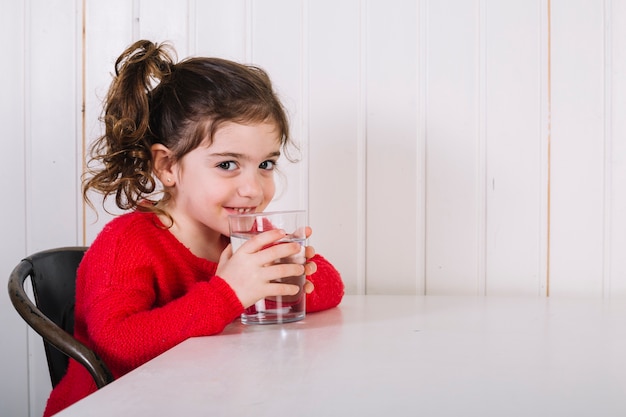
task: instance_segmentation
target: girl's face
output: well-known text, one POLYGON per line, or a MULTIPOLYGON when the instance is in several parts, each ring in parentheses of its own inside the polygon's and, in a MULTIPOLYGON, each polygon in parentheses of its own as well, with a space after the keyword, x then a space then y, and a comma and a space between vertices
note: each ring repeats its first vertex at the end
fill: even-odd
POLYGON ((229 234, 228 218, 229 214, 263 211, 275 195, 274 169, 280 154, 280 137, 275 125, 271 123, 245 125, 230 122, 224 124, 216 131, 211 146, 201 145, 184 156, 174 165, 173 170, 176 183, 168 206, 175 222, 175 228, 186 235, 200 233, 203 237, 197 235, 191 240, 203 240, 229 234))

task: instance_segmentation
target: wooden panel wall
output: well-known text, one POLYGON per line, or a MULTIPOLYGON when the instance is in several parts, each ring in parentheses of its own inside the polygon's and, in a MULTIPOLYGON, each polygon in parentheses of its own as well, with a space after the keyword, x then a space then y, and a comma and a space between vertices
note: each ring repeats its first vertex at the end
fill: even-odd
MULTIPOLYGON (((4 53, 11 58, 11 65, 5 65, 0 74, 0 125, 2 126, 1 141, 4 157, 0 169, 0 187, 3 191, 3 201, 0 211, 3 221, 2 244, 0 254, 0 270, 1 282, 5 282, 16 261, 22 258, 26 251, 26 177, 25 156, 26 150, 25 133, 25 83, 26 79, 25 62, 25 37, 26 29, 23 17, 25 13, 25 4, 19 0, 3 3, 0 15, 0 35, 4 40, 13 39, 13 42, 6 42, 4 53)), ((4 290, 0 298, 0 315, 5 335, 0 340, 0 349, 3 373, 0 379, 0 402, 7 415, 28 416, 28 367, 27 342, 28 334, 23 321, 14 311, 7 294, 4 290)))
MULTIPOLYGON (((314 234, 310 242, 341 270, 349 293, 385 293, 626 297, 626 117, 626 5, 612 0, 420 0, 314 0, 132 0, 47 0, 4 0, 0 6, 0 30, 6 42, 0 92, 0 115, 5 159, 0 180, 6 197, 1 212, 6 225, 0 263, 5 278, 21 256, 52 246, 89 244, 111 216, 100 208, 97 215, 80 201, 80 179, 86 146, 101 133, 100 108, 118 54, 135 39, 171 40, 181 58, 191 55, 215 55, 262 66, 270 73, 291 117, 293 137, 300 143, 302 161, 298 164, 282 163, 281 193, 272 208, 307 208, 314 234)), ((0 387, 0 402, 10 415, 40 415, 50 388, 40 342, 16 316, 5 294, 0 299, 3 323, 15 337, 0 340, 4 373, 0 387)))

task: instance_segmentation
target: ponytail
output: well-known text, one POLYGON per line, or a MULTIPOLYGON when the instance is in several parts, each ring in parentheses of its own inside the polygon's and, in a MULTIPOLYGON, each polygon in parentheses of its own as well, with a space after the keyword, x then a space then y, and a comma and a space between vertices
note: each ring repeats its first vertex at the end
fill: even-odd
POLYGON ((92 176, 84 181, 83 190, 84 199, 91 205, 87 192, 91 188, 103 194, 105 199, 115 194, 115 203, 121 210, 136 208, 144 197, 155 191, 156 183, 152 174, 152 163, 149 120, 150 116, 149 96, 154 87, 165 77, 171 73, 174 63, 167 45, 158 45, 145 40, 134 43, 119 56, 115 64, 115 75, 105 100, 103 120, 106 133, 95 141, 91 149, 91 157, 87 173, 92 176))

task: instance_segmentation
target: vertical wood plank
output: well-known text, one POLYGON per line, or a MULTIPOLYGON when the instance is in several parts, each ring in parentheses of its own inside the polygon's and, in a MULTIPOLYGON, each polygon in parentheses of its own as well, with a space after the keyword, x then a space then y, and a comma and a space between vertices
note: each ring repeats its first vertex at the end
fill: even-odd
POLYGON ((46 249, 58 245, 76 244, 78 238, 77 223, 77 199, 78 181, 75 168, 78 162, 77 147, 77 134, 79 123, 80 107, 77 102, 80 75, 79 70, 77 31, 78 10, 75 2, 32 0, 30 7, 30 43, 27 48, 29 67, 29 96, 26 139, 28 152, 27 203, 29 209, 27 213, 29 248, 30 252, 46 249))
POLYGON ((611 220, 609 232, 609 240, 610 246, 606 248, 609 261, 605 286, 605 293, 611 297, 626 297, 626 257, 624 253, 626 249, 626 120, 626 53, 626 2, 606 0, 605 5, 611 6, 604 13, 610 18, 605 22, 610 42, 607 46, 607 51, 610 56, 611 65, 609 68, 610 84, 607 85, 609 120, 608 132, 610 143, 610 153, 608 157, 611 181, 609 190, 611 203, 610 212, 611 220))
POLYGON ((495 295, 501 294, 539 295, 545 275, 542 262, 541 241, 546 239, 541 225, 548 207, 544 204, 542 180, 542 157, 546 144, 542 129, 546 122, 542 117, 542 104, 546 102, 546 95, 542 88, 542 67, 547 64, 542 58, 541 18, 542 2, 520 0, 512 2, 487 1, 485 21, 485 84, 486 105, 480 117, 485 119, 486 151, 486 188, 487 192, 486 229, 486 294, 495 295))
POLYGON ((479 165, 478 120, 479 101, 478 88, 478 1, 439 0, 427 2, 427 57, 426 150, 427 165, 426 170, 426 290, 428 294, 477 294, 480 282, 478 275, 479 234, 484 232, 478 229, 478 218, 485 215, 478 210, 480 202, 477 195, 479 165))
POLYGON ((138 37, 141 39, 147 39, 156 42, 170 42, 175 48, 180 59, 186 57, 190 54, 189 23, 189 4, 191 0, 180 0, 176 1, 166 0, 137 0, 139 3, 139 16, 138 37))
POLYGON ((418 179, 422 176, 423 168, 415 164, 418 151, 418 62, 419 40, 418 9, 416 2, 399 0, 392 3, 372 1, 367 2, 367 46, 366 50, 367 130, 367 293, 417 293, 417 227, 418 209, 416 195, 418 179))
POLYGON ((267 71, 281 100, 286 108, 290 121, 291 135, 302 149, 300 163, 293 164, 283 157, 279 162, 279 169, 284 175, 277 177, 277 191, 275 199, 268 208, 269 210, 292 209, 307 209, 307 131, 303 126, 304 86, 305 68, 303 63, 306 57, 303 47, 304 35, 302 21, 303 5, 301 1, 283 0, 259 0, 250 3, 251 11, 251 63, 259 66, 267 71))
MULTIPOLYGON (((85 105, 85 136, 82 140, 84 152, 88 151, 93 141, 103 133, 103 126, 100 120, 103 103, 114 73, 114 63, 121 52, 132 43, 134 22, 133 3, 126 0, 112 0, 105 2, 94 0, 86 0, 85 11, 85 24, 86 30, 84 87, 85 105)), ((83 205, 84 231, 84 244, 90 245, 102 228, 112 217, 103 207, 101 194, 90 193, 95 210, 87 206, 83 205)), ((112 213, 120 212, 115 206, 113 201, 108 201, 105 208, 112 213)))
MULTIPOLYGON (((80 118, 79 91, 79 34, 80 10, 76 1, 52 1, 32 0, 30 4, 28 19, 27 63, 30 69, 27 78, 26 158, 27 249, 29 253, 58 246, 75 245, 79 238, 78 194, 79 182, 75 171, 80 159, 77 149, 80 118)), ((35 415, 42 415, 51 388, 42 341, 34 332, 30 332, 29 343, 29 375, 31 412, 35 415)))
POLYGON ((603 288, 604 201, 605 153, 604 98, 605 69, 604 64, 604 14, 602 1, 574 1, 552 0, 552 79, 551 204, 550 295, 577 295, 601 296, 603 288))
POLYGON ((360 5, 358 0, 338 2, 331 0, 309 2, 309 55, 308 110, 309 200, 309 219, 314 231, 311 242, 321 254, 326 255, 341 273, 348 293, 364 292, 364 269, 365 263, 359 239, 364 239, 365 225, 359 214, 365 207, 359 207, 359 202, 365 201, 364 188, 359 186, 361 172, 360 167, 365 161, 364 144, 364 115, 359 111, 366 96, 361 89, 362 77, 361 72, 360 5), (330 8, 334 13, 327 13, 330 8))
POLYGON ((194 37, 197 45, 197 55, 206 56, 215 56, 240 62, 244 62, 246 57, 246 35, 250 28, 246 26, 246 0, 233 0, 226 2, 222 0, 203 0, 196 3, 196 13, 192 17, 194 21, 195 31, 189 35, 194 37))
MULTIPOLYGON (((27 37, 25 23, 26 3, 21 0, 8 0, 3 2, 0 17, 0 38, 7 40, 4 45, 4 52, 11 62, 3 67, 0 82, 0 124, 3 128, 2 146, 5 157, 0 167, 0 186, 5 196, 9 196, 1 206, 0 211, 4 223, 2 252, 0 250, 0 275, 7 280, 11 271, 26 254, 26 206, 25 183, 26 179, 25 158, 25 106, 27 102, 25 95, 25 49, 27 37)), ((0 298, 0 309, 5 336, 0 339, 0 366, 5 376, 0 379, 0 402, 4 414, 12 416, 28 416, 28 377, 27 326, 15 310, 6 295, 0 298)))

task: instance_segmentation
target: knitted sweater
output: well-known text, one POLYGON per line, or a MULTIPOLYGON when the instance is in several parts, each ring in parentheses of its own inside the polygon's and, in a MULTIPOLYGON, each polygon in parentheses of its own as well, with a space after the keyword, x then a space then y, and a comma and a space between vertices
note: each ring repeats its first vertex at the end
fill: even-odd
MULTIPOLYGON (((99 354, 111 371, 114 377, 118 378, 190 337, 218 334, 244 311, 243 306, 229 285, 216 274, 217 264, 195 256, 163 226, 153 213, 133 212, 118 217, 107 224, 86 253, 77 272, 74 336, 99 354)), ((44 415, 50 416, 97 390, 92 377, 77 361, 70 360, 67 373, 51 393, 44 415)), ((314 291, 307 295, 306 310, 310 312, 331 308, 339 304, 343 296, 344 286, 336 269, 322 257, 317 255, 312 260, 317 264, 317 272, 307 278, 315 285, 314 291)))

